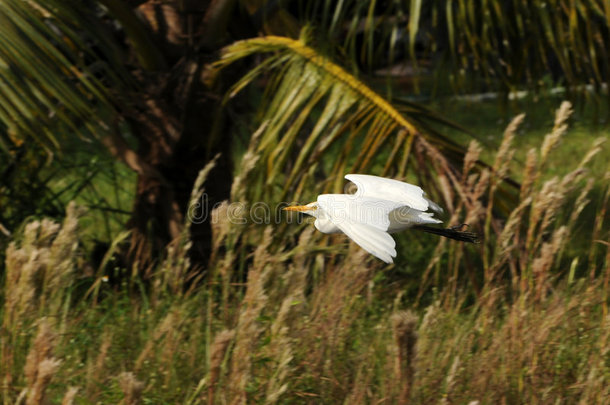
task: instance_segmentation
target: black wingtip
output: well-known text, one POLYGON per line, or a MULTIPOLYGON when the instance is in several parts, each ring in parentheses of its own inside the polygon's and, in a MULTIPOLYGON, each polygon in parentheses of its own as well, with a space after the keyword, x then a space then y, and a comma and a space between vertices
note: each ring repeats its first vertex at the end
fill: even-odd
POLYGON ((466 224, 462 224, 460 225, 448 228, 437 228, 429 226, 423 225, 418 225, 413 228, 430 233, 456 240, 471 243, 479 243, 479 239, 477 234, 473 232, 463 231, 459 230, 469 225, 466 224))

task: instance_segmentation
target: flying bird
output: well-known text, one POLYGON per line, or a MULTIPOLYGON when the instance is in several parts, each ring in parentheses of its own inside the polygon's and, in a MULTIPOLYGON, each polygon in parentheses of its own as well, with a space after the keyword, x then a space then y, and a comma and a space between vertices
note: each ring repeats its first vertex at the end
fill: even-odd
POLYGON ((358 186, 355 194, 323 194, 318 196, 317 201, 306 205, 285 207, 284 210, 301 212, 315 217, 314 227, 325 234, 344 233, 362 248, 376 257, 387 263, 392 263, 397 254, 395 247, 396 243, 390 234, 409 228, 415 229, 466 242, 477 243, 477 234, 460 230, 464 225, 448 228, 438 228, 429 225, 442 223, 442 221, 434 217, 435 213, 442 213, 442 208, 427 198, 424 192, 420 187, 400 181, 371 175, 349 174, 344 177, 358 186))

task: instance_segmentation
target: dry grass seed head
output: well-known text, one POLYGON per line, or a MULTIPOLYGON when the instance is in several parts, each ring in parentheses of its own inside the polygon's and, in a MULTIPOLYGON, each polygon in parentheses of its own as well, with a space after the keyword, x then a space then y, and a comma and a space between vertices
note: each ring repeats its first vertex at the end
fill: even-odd
POLYGON ((477 200, 481 199, 487 189, 489 185, 491 174, 488 169, 484 169, 481 174, 472 192, 472 198, 477 200))
POLYGON ((602 145, 606 142, 606 138, 597 138, 593 143, 592 147, 590 149, 580 163, 578 167, 581 168, 587 165, 597 154, 603 150, 602 145))
POLYGON ((46 389, 54 376, 57 372, 61 364, 61 360, 53 358, 44 358, 36 365, 38 370, 34 384, 30 387, 27 398, 26 405, 38 405, 44 403, 45 393, 46 389))
POLYGON ((301 232, 297 246, 295 248, 295 253, 293 261, 294 265, 296 269, 306 269, 306 264, 312 253, 309 251, 310 245, 314 231, 314 227, 308 227, 301 232))
POLYGON ((69 387, 64 396, 62 400, 62 405, 72 405, 74 404, 74 400, 80 388, 76 387, 69 387))
POLYGON ((230 379, 232 383, 230 395, 232 403, 245 403, 247 398, 246 388, 251 376, 252 354, 262 330, 258 320, 268 300, 265 290, 265 284, 269 275, 269 268, 268 264, 271 259, 271 255, 267 250, 272 239, 271 228, 267 228, 262 242, 254 253, 254 265, 249 269, 245 296, 242 302, 236 329, 235 346, 232 357, 230 379))
POLYGON ((520 200, 525 199, 530 193, 535 182, 537 178, 537 166, 538 168, 537 159, 537 152, 535 148, 530 148, 527 154, 525 167, 523 179, 521 184, 520 193, 520 200))
POLYGON ((339 315, 344 309, 343 305, 348 304, 348 301, 354 298, 367 284, 371 270, 366 264, 369 254, 351 242, 350 246, 352 249, 338 267, 328 271, 325 275, 325 280, 316 288, 315 293, 312 299, 312 307, 311 314, 312 318, 320 317, 327 318, 327 317, 334 318, 331 314, 339 315))
POLYGON ((463 171, 463 178, 465 179, 468 175, 478 160, 482 149, 481 145, 476 141, 472 140, 469 145, 467 152, 464 158, 463 171))
POLYGON ((142 368, 142 367, 152 354, 157 352, 154 349, 160 346, 164 349, 161 353, 162 359, 169 355, 171 359, 171 351, 173 348, 170 340, 168 337, 180 323, 180 318, 179 309, 173 308, 163 319, 157 326, 152 333, 152 338, 147 340, 146 344, 135 362, 134 371, 139 372, 142 368))
POLYGON ((211 212, 212 239, 212 252, 210 256, 209 264, 210 268, 215 269, 224 281, 228 283, 231 278, 232 271, 234 270, 234 261, 237 256, 235 250, 231 248, 227 249, 223 258, 219 259, 217 256, 223 243, 229 245, 239 237, 239 232, 232 231, 232 224, 230 220, 232 214, 229 212, 230 208, 228 201, 224 201, 211 212))
MULTIPOLYGON (((214 158, 207 163, 199 172, 197 177, 194 183, 189 200, 189 208, 195 205, 201 196, 204 191, 203 186, 208 176, 211 171, 216 165, 217 161, 221 154, 217 154, 214 158)), ((186 224, 189 225, 190 221, 186 224)))
MULTIPOLYGON (((561 187, 557 177, 553 177, 553 178, 545 182, 539 192, 534 197, 532 204, 532 210, 530 218, 533 220, 529 225, 531 231, 533 232, 537 225, 541 222, 545 215, 547 215, 557 203, 559 196, 558 190, 561 187)), ((540 229, 541 233, 544 229, 540 229)))
MULTIPOLYGON (((366 357, 363 356, 357 367, 358 367, 353 381, 351 385, 351 389, 344 402, 346 404, 355 404, 378 403, 389 400, 388 393, 393 393, 395 389, 394 387, 395 379, 392 372, 392 368, 389 368, 388 371, 384 370, 383 373, 390 376, 387 380, 386 385, 382 391, 382 399, 378 399, 378 393, 372 392, 371 386, 374 386, 372 379, 375 378, 375 369, 369 366, 374 362, 375 357, 372 357, 370 353, 367 353, 366 357)), ((372 350, 369 347, 369 352, 372 350)))
POLYGON ((543 275, 548 275, 558 253, 563 247, 568 234, 567 226, 562 226, 554 232, 551 241, 543 243, 538 256, 532 261, 532 269, 535 274, 540 276, 543 275))
POLYGON ((213 249, 212 250, 213 254, 220 248, 230 230, 230 225, 228 209, 228 201, 224 201, 214 208, 211 213, 211 221, 213 244, 213 249))
POLYGON ((456 355, 452 363, 446 378, 445 381, 445 391, 443 396, 440 402, 442 404, 448 404, 452 403, 451 398, 452 393, 456 383, 456 378, 461 364, 459 355, 456 355))
POLYGON ((473 173, 468 175, 465 181, 466 186, 468 190, 472 193, 479 178, 480 178, 480 174, 478 173, 473 173))
POLYGON ((454 201, 453 189, 451 185, 447 176, 440 174, 437 178, 441 193, 445 202, 447 208, 450 213, 455 211, 453 200, 454 201))
MULTIPOLYGON (((64 229, 60 229, 59 225, 49 220, 35 221, 26 225, 22 242, 19 248, 14 242, 9 245, 6 254, 6 289, 4 326, 12 325, 16 322, 21 322, 28 318, 36 305, 39 297, 48 305, 46 300, 57 296, 61 298, 65 292, 66 284, 72 280, 71 273, 73 267, 74 251, 77 238, 75 230, 77 226, 77 210, 74 204, 69 204, 64 229), (41 284, 45 289, 40 291, 41 284), (66 245, 69 249, 65 250, 66 245)), ((59 301, 55 299, 55 305, 46 312, 52 315, 57 314, 59 301)))
POLYGON ((180 344, 185 340, 183 336, 188 335, 188 327, 190 323, 186 322, 187 316, 182 307, 175 307, 172 312, 175 315, 166 318, 160 328, 164 329, 165 333, 163 334, 159 360, 160 360, 160 367, 164 370, 164 374, 166 378, 166 383, 169 384, 169 380, 172 376, 170 370, 175 369, 176 360, 180 355, 180 344))
POLYGON ((472 226, 473 225, 483 220, 486 213, 486 208, 482 201, 482 198, 489 185, 490 177, 490 171, 487 169, 483 169, 479 177, 474 175, 470 176, 467 185, 467 194, 469 203, 466 206, 466 212, 464 222, 472 226))
POLYGON ((416 351, 417 335, 417 328, 418 318, 416 314, 410 311, 401 311, 392 315, 391 318, 394 340, 397 348, 396 370, 397 374, 404 383, 413 383, 404 380, 413 376, 414 370, 414 364, 416 351))
MULTIPOLYGON (((514 117, 505 129, 503 136, 505 139, 503 139, 503 144, 509 143, 510 140, 506 138, 512 138, 515 134, 523 122, 525 118, 526 114, 522 113, 514 117)), ((504 147, 501 147, 500 150, 506 152, 508 149, 509 145, 504 145, 504 147)))
POLYGON ((593 178, 589 178, 585 186, 581 191, 578 196, 575 203, 570 216, 568 223, 572 226, 576 221, 584 209, 589 203, 590 201, 588 198, 589 193, 593 187, 595 181, 593 178))
POLYGON ((558 128, 566 123, 569 118, 573 112, 571 102, 564 100, 556 112, 554 124, 554 128, 558 128))
POLYGON ((253 267, 260 270, 262 272, 265 267, 274 260, 274 256, 269 252, 269 248, 273 239, 273 230, 270 226, 265 229, 262 241, 256 249, 254 253, 253 267))
MULTIPOLYGON (((210 368, 212 374, 219 370, 227 349, 231 341, 235 335, 235 330, 223 330, 216 335, 213 343, 211 348, 210 361, 210 368)), ((214 381, 213 377, 210 381, 214 381)))
POLYGON ((74 253, 78 245, 78 219, 83 215, 83 210, 77 206, 74 202, 70 202, 67 207, 66 212, 66 216, 60 230, 59 231, 51 246, 51 253, 54 264, 59 268, 56 270, 67 271, 72 270, 72 262, 74 253))
POLYGON ((260 156, 257 150, 259 142, 268 124, 265 120, 250 139, 250 143, 248 149, 242 159, 240 173, 235 178, 232 184, 231 191, 231 201, 240 201, 245 202, 246 200, 245 190, 249 189, 245 185, 249 174, 256 166, 260 158, 260 156))
POLYGON ((303 299, 302 292, 295 292, 296 295, 290 294, 283 300, 270 331, 270 343, 266 348, 267 356, 275 361, 275 369, 272 376, 268 382, 266 403, 274 403, 278 401, 282 394, 286 391, 288 386, 285 381, 292 368, 290 364, 293 358, 292 341, 289 331, 291 330, 292 320, 295 307, 294 303, 299 299, 303 299))
MULTIPOLYGON (((78 246, 78 221, 83 211, 72 201, 67 207, 63 225, 59 228, 50 221, 41 221, 37 234, 37 239, 33 242, 37 248, 26 248, 31 250, 31 255, 36 257, 36 262, 39 267, 38 272, 42 282, 42 289, 40 293, 40 299, 48 314, 54 316, 58 314, 63 303, 66 291, 74 279, 73 275, 77 257, 76 253, 78 246)), ((33 237, 31 234, 28 238, 33 237)))
MULTIPOLYGON (((61 227, 59 223, 47 218, 45 218, 40 221, 39 225, 35 220, 34 228, 37 233, 36 238, 34 243, 39 247, 52 245, 51 244, 53 240, 58 233, 61 227)), ((72 214, 76 208, 72 205, 69 205, 68 208, 72 214)))
POLYGON ((556 148, 562 135, 567 131, 567 121, 572 112, 571 103, 567 101, 563 101, 556 113, 554 127, 551 133, 545 136, 541 149, 541 166, 545 163, 548 156, 552 150, 556 148))
POLYGON ((562 202, 564 201, 563 195, 557 195, 556 199, 550 207, 545 211, 539 226, 538 234, 536 240, 536 246, 538 246, 543 238, 551 229, 562 202))
POLYGON ((577 185, 577 184, 584 176, 588 171, 583 168, 577 168, 564 176, 561 182, 561 190, 564 194, 569 192, 573 190, 577 185))
POLYGON ((468 210, 465 217, 464 222, 470 226, 473 226, 478 223, 481 222, 485 215, 486 209, 484 205, 479 201, 475 201, 468 210))
POLYGON ((56 313, 60 308, 65 291, 72 281, 75 268, 76 253, 78 246, 79 234, 78 236, 79 219, 84 211, 73 202, 69 202, 66 211, 66 216, 60 230, 49 248, 49 256, 45 272, 45 286, 48 290, 43 292, 48 296, 52 306, 51 313, 56 313))
POLYGON ((424 330, 424 331, 435 328, 439 322, 439 318, 443 315, 440 310, 440 301, 435 301, 426 308, 422 320, 419 330, 424 330))
POLYGON ((24 373, 30 387, 34 385, 38 379, 38 376, 41 371, 40 366, 43 360, 51 357, 57 339, 57 335, 53 330, 49 320, 46 318, 39 319, 38 331, 31 348, 26 358, 26 362, 24 368, 24 373))
POLYGON ((211 348, 210 361, 210 368, 209 375, 210 375, 208 387, 208 404, 214 404, 214 393, 216 385, 220 379, 221 366, 229 345, 235 334, 235 330, 223 330, 216 335, 211 348))
POLYGON ((584 173, 584 169, 577 169, 566 175, 560 183, 555 177, 548 183, 543 184, 543 188, 533 206, 533 218, 539 218, 538 234, 535 247, 539 244, 543 236, 553 223, 556 216, 560 211, 568 193, 575 188, 577 182, 584 173))
POLYGON ((439 166, 436 167, 437 175, 441 181, 439 184, 441 186, 446 205, 450 208, 453 204, 453 193, 456 192, 460 196, 462 200, 467 200, 467 198, 462 184, 456 176, 452 167, 452 166, 446 158, 435 146, 428 142, 422 137, 417 137, 417 148, 426 154, 432 159, 429 160, 439 166))
MULTIPOLYGON (((367 287, 373 275, 373 269, 367 262, 370 254, 359 248, 350 245, 350 251, 338 265, 327 267, 324 278, 314 289, 308 305, 309 313, 306 326, 301 329, 303 333, 303 341, 310 342, 310 348, 308 352, 308 367, 315 376, 328 375, 336 362, 337 358, 329 355, 336 352, 337 348, 344 347, 340 342, 345 342, 354 322, 362 316, 362 311, 366 304, 362 297, 362 293, 367 287)), ((329 383, 326 379, 324 384, 329 383)))
POLYGON ((133 372, 122 372, 118 377, 118 382, 121 389, 123 391, 124 397, 123 403, 126 405, 135 405, 139 403, 141 399, 141 396, 145 386, 143 382, 137 380, 133 372))
POLYGON ((106 330, 103 333, 99 350, 94 362, 90 364, 88 370, 86 391, 89 398, 96 397, 98 394, 104 372, 106 369, 106 362, 109 349, 111 346, 112 338, 112 334, 106 330))
POLYGON ((286 333, 288 326, 291 322, 290 322, 297 298, 293 295, 288 295, 282 302, 270 330, 272 336, 279 336, 286 333))
POLYGON ((33 311, 35 304, 37 279, 41 269, 36 251, 28 255, 25 249, 18 249, 15 243, 11 242, 6 252, 6 273, 4 314, 3 325, 9 330, 17 330, 16 324, 30 318, 29 314, 33 311))
POLYGON ((528 197, 523 200, 520 203, 511 213, 500 235, 498 245, 500 248, 499 254, 496 255, 496 260, 502 257, 508 253, 512 247, 511 242, 517 234, 522 221, 525 209, 532 203, 532 197, 528 197))
POLYGON ((507 176, 510 163, 514 154, 514 150, 512 147, 513 140, 519 127, 524 120, 526 114, 520 114, 511 121, 505 130, 502 141, 497 153, 493 168, 495 181, 492 183, 496 185, 507 176))
POLYGON ((278 336, 276 336, 275 340, 272 344, 276 346, 274 359, 276 363, 274 372, 267 385, 266 399, 266 403, 272 404, 276 403, 279 399, 288 389, 288 383, 285 382, 292 369, 290 365, 293 359, 292 348, 291 349, 290 338, 284 333, 282 333, 278 336))
POLYGON ((293 297, 294 300, 299 300, 304 296, 305 290, 307 286, 307 282, 308 268, 299 264, 300 263, 295 263, 290 266, 288 271, 282 276, 283 283, 286 287, 285 295, 293 297))
POLYGON ((34 221, 26 225, 24 231, 24 235, 22 243, 22 247, 29 253, 41 247, 49 247, 60 228, 60 225, 51 220, 45 218, 41 221, 34 221))
POLYGON ((410 311, 401 311, 392 315, 391 319, 394 339, 397 351, 395 371, 397 378, 399 382, 400 390, 398 394, 398 404, 404 404, 408 403, 414 382, 415 370, 417 336, 417 326, 418 318, 416 314, 410 311))

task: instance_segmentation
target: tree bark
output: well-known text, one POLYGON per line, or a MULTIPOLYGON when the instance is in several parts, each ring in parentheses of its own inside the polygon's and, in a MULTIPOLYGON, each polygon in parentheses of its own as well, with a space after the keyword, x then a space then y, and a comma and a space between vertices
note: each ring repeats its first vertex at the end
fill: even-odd
MULTIPOLYGON (((129 147, 118 131, 106 140, 106 146, 138 173, 137 186, 132 217, 128 224, 132 232, 129 258, 132 263, 137 263, 144 276, 149 275, 155 260, 170 242, 181 236, 192 188, 199 172, 212 157, 221 154, 204 187, 210 204, 229 198, 231 182, 230 140, 213 134, 227 133, 227 124, 220 113, 218 89, 206 86, 203 73, 205 64, 215 59, 215 53, 226 41, 226 26, 235 0, 157 2, 159 1, 134 2, 135 11, 142 19, 148 40, 159 51, 151 53, 158 59, 152 58, 154 69, 140 67, 133 72, 142 90, 132 98, 133 108, 125 114, 132 135, 137 139, 138 145, 135 149, 129 147)), ((209 221, 190 226, 192 245, 190 255, 192 264, 204 267, 209 256, 211 243, 211 231, 209 221)))

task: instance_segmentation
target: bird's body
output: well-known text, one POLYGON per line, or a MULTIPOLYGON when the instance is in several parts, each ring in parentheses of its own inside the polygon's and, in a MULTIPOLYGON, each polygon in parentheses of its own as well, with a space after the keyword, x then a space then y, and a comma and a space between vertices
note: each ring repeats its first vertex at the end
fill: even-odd
POLYGON ((443 222, 433 217, 435 212, 442 213, 442 209, 436 204, 428 199, 420 187, 399 181, 370 175, 350 174, 344 176, 358 187, 355 194, 319 194, 317 201, 304 206, 286 207, 286 210, 303 212, 316 218, 314 226, 323 233, 344 233, 365 250, 387 263, 391 263, 396 256, 395 241, 389 234, 413 227, 445 236, 472 242, 477 237, 472 234, 449 229, 432 228, 427 225, 443 222))

